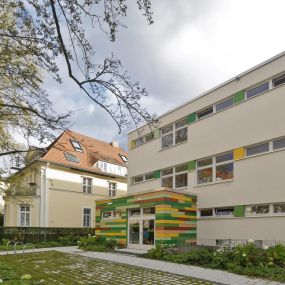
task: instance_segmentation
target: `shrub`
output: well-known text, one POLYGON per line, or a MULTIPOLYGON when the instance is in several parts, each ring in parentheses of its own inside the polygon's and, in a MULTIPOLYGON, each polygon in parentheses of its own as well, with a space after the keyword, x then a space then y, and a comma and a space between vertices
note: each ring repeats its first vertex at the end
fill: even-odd
POLYGON ((107 240, 105 238, 98 236, 93 236, 89 235, 89 236, 81 238, 80 239, 78 243, 79 248, 84 249, 82 250, 97 251, 110 251, 115 249, 118 245, 117 241, 113 239, 107 240))

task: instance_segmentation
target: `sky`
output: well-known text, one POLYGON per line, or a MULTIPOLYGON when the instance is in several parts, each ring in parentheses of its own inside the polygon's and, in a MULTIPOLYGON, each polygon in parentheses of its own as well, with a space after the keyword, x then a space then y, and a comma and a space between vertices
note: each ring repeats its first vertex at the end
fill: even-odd
MULTIPOLYGON (((285 19, 284 15, 285 7, 285 0, 184 0, 152 0, 152 7, 154 21, 153 25, 148 25, 146 19, 136 7, 136 1, 129 1, 128 17, 123 21, 127 28, 121 28, 117 36, 116 42, 112 43, 101 34, 91 29, 90 24, 85 23, 89 38, 96 51, 96 56, 99 60, 112 53, 120 59, 133 80, 138 80, 148 90, 149 96, 145 98, 142 103, 151 113, 161 114, 252 67, 285 50, 285 38, 284 33, 285 19)), ((76 110, 71 119, 72 125, 70 129, 108 142, 113 141, 118 141, 122 147, 127 148, 127 133, 130 129, 123 130, 122 134, 118 134, 118 129, 107 113, 92 103, 90 99, 84 96, 71 80, 66 77, 66 70, 63 60, 59 64, 64 83, 60 85, 50 79, 46 80, 45 85, 56 110, 60 112, 71 110, 76 110)))

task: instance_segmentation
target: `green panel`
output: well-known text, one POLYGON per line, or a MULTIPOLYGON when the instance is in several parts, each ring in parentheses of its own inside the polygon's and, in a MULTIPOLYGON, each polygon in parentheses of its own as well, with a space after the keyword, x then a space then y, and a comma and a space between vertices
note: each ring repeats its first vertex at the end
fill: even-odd
POLYGON ((161 171, 160 170, 156 170, 155 172, 154 170, 154 178, 160 178, 161 176, 161 171))
POLYGON ((240 103, 241 102, 245 100, 245 91, 243 90, 241 91, 240 91, 235 94, 234 95, 234 104, 240 103))
POLYGON ((196 160, 194 160, 189 162, 188 163, 188 170, 189 172, 195 170, 196 168, 196 160))
POLYGON ((197 118, 196 112, 193 113, 189 115, 188 114, 187 120, 188 124, 195 122, 197 118))
POLYGON ((153 131, 154 139, 159 138, 160 134, 160 130, 158 129, 157 129, 153 131))
POLYGON ((245 206, 235 206, 234 209, 234 216, 237 217, 244 217, 245 215, 245 206))

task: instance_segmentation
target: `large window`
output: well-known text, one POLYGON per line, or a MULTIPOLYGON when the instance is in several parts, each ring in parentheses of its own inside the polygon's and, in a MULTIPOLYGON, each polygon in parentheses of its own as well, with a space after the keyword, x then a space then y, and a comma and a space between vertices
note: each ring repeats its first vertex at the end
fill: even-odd
POLYGON ((197 161, 197 184, 204 184, 226 180, 233 179, 233 167, 234 169, 233 160, 233 151, 229 152, 212 157, 200 160, 197 161))
POLYGON ((268 90, 269 90, 269 82, 265 82, 267 83, 264 83, 254 88, 247 91, 247 98, 250 98, 258 95, 268 90))
POLYGON ((117 194, 117 183, 112 182, 108 182, 108 189, 109 197, 115 197, 117 194))
POLYGON ((187 130, 187 126, 188 124, 186 119, 182 119, 184 120, 179 121, 174 124, 164 127, 161 130, 161 145, 162 149, 170 147, 176 144, 183 143, 181 142, 187 141, 188 137, 187 130))
POLYGON ((84 208, 83 211, 83 227, 91 227, 91 209, 89 208, 84 208))
POLYGON ((83 193, 90 194, 92 193, 92 178, 84 177, 83 177, 82 181, 83 193))
POLYGON ((29 227, 30 225, 30 206, 26 205, 20 205, 20 226, 23 227, 29 227))
POLYGON ((162 187, 164 187, 172 189, 177 189, 185 187, 187 187, 188 183, 188 177, 187 164, 185 164, 171 168, 169 168, 162 170, 162 187))

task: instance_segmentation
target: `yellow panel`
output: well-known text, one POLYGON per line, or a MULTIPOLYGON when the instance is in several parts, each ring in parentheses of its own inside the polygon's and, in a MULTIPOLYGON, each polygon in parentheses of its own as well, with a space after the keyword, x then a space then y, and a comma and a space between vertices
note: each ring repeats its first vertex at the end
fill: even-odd
POLYGON ((178 237, 179 235, 179 233, 175 234, 156 234, 156 237, 160 237, 158 238, 163 237, 178 237))
POLYGON ((243 159, 245 155, 245 150, 242 146, 241 148, 234 149, 234 158, 235 162, 237 160, 243 159))

